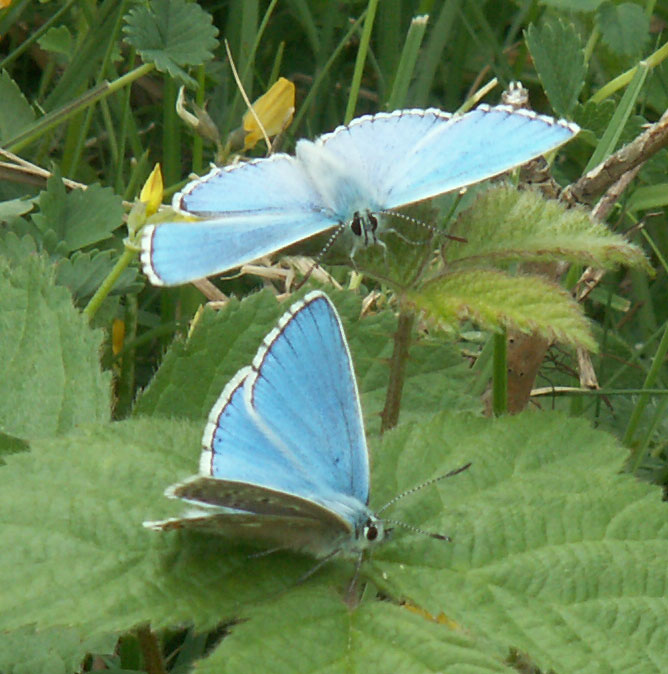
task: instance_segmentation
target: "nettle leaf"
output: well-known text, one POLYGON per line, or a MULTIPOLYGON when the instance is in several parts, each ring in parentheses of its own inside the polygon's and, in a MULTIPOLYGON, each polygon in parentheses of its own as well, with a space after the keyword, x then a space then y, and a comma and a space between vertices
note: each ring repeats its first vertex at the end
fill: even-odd
POLYGON ((641 267, 651 273, 651 267, 642 249, 609 230, 606 225, 594 220, 585 208, 567 208, 557 200, 544 198, 538 191, 528 190, 520 191, 507 184, 491 188, 479 196, 471 208, 460 214, 454 229, 466 236, 467 242, 448 246, 445 255, 448 264, 458 266, 493 262, 495 264, 512 261, 554 261, 563 260, 606 268, 622 265, 641 267))
POLYGON ((668 596, 664 590, 668 581, 668 524, 660 490, 619 472, 628 454, 612 437, 589 428, 585 423, 557 414, 525 413, 512 418, 463 420, 445 415, 427 426, 398 428, 383 443, 383 466, 376 466, 374 485, 384 486, 378 502, 414 483, 418 472, 443 469, 442 457, 450 451, 450 468, 470 459, 472 466, 466 473, 441 483, 436 493, 401 500, 389 516, 451 535, 453 543, 441 546, 420 536, 397 536, 395 544, 381 547, 373 557, 374 577, 387 595, 406 598, 435 615, 441 610, 468 633, 487 640, 501 653, 511 646, 526 653, 542 672, 638 672, 659 674, 668 668, 668 596), (413 450, 422 446, 423 458, 413 464, 413 450), (419 517, 417 500, 424 504, 424 517, 419 517))
POLYGON ((227 672, 269 671, 274 672, 400 672, 404 673, 463 672, 516 674, 517 670, 504 665, 469 634, 424 618, 409 609, 384 602, 366 602, 352 612, 336 593, 311 584, 259 608, 250 621, 233 626, 230 634, 211 656, 198 662, 193 670, 197 674, 221 674, 227 672))
POLYGON ((567 24, 556 17, 550 17, 539 27, 531 23, 524 35, 537 72, 546 94, 553 108, 559 115, 566 116, 570 114, 576 105, 579 94, 584 84, 584 77, 586 73, 586 63, 584 51, 577 30, 573 24, 567 24))
POLYGON ((399 529, 360 570, 381 588, 385 601, 377 601, 371 591, 356 610, 344 603, 355 562, 331 561, 301 585, 298 580, 315 562, 288 552, 249 558, 252 549, 207 533, 146 531, 140 522, 179 513, 183 506, 161 496, 164 486, 193 472, 197 463, 202 425, 163 419, 141 419, 77 429, 66 436, 36 440, 30 453, 10 455, 0 474, 0 504, 5 552, 0 558, 0 630, 34 623, 41 629, 67 623, 84 636, 123 630, 148 621, 155 627, 189 624, 205 630, 233 617, 242 620, 199 667, 206 673, 228 659, 231 664, 261 662, 272 653, 291 671, 292 653, 300 655, 300 672, 369 661, 369 649, 381 663, 408 665, 396 671, 448 670, 466 662, 485 671, 500 671, 511 647, 525 651, 544 671, 662 672, 666 665, 668 600, 664 592, 667 576, 668 531, 659 490, 619 473, 627 452, 609 436, 563 415, 529 413, 495 420, 463 414, 444 414, 401 426, 373 443, 372 507, 377 507, 397 493, 472 460, 469 471, 400 500, 388 513, 390 518, 452 536, 451 544, 399 529), (402 598, 459 628, 453 630, 397 606, 402 598), (257 648, 259 632, 266 633, 265 649, 257 648))
POLYGON ((9 139, 15 136, 32 122, 35 118, 35 114, 33 109, 30 105, 18 86, 4 69, 0 74, 0 101, 2 101, 2 113, 0 116, 0 143, 9 139))
POLYGON ((5 674, 53 674, 59 672, 65 673, 81 671, 81 664, 87 653, 112 653, 118 637, 112 635, 97 635, 90 638, 84 637, 76 630, 65 628, 58 628, 42 631, 37 631, 31 627, 3 633, 0 637, 0 670, 5 674))
POLYGON ((218 31, 212 23, 212 17, 196 3, 189 3, 182 0, 155 0, 147 6, 139 6, 131 10, 126 16, 124 30, 127 40, 140 54, 145 61, 154 63, 157 69, 189 83, 194 82, 183 69, 187 66, 200 65, 213 58, 212 52, 218 45, 217 37, 218 31))
MULTIPOLYGON (((166 354, 158 371, 149 385, 138 398, 134 410, 135 415, 153 414, 186 418, 204 423, 211 408, 225 385, 241 366, 250 364, 263 338, 275 325, 278 319, 299 296, 293 296, 289 303, 278 303, 273 295, 267 292, 253 295, 240 302, 232 299, 222 311, 205 310, 187 340, 177 339, 166 354)), ((412 345, 406 371, 405 395, 402 401, 402 420, 408 420, 414 415, 445 408, 476 411, 480 409, 480 401, 467 393, 471 387, 472 372, 455 346, 422 338, 412 345)), ((361 299, 348 292, 327 291, 340 312, 352 354, 368 429, 379 430, 380 414, 384 404, 389 374, 388 362, 393 348, 392 336, 396 328, 396 319, 393 312, 388 310, 360 319, 361 299)))
POLYGON ((44 246, 51 253, 55 244, 60 252, 67 253, 104 240, 112 236, 113 231, 122 225, 123 209, 121 197, 115 194, 112 189, 95 184, 91 185, 85 190, 74 190, 67 192, 60 176, 54 175, 47 180, 47 190, 41 192, 39 198, 40 213, 33 213, 32 220, 44 235, 44 246))
POLYGON ((603 42, 615 53, 626 56, 634 56, 640 54, 650 38, 650 17, 641 6, 628 2, 617 4, 609 2, 604 2, 599 9, 597 17, 597 23, 603 42))
POLYGON ((0 380, 0 432, 24 439, 47 436, 68 431, 78 424, 108 420, 110 415, 110 394, 109 375, 101 372, 99 361, 102 332, 89 329, 87 321, 74 309, 68 290, 54 284, 52 267, 39 257, 29 256, 14 267, 0 266, 0 360, 3 364, 0 380))
POLYGON ((539 276, 511 276, 499 271, 484 269, 474 269, 449 273, 425 283, 419 290, 406 293, 406 297, 417 309, 425 311, 429 320, 450 326, 464 320, 471 320, 485 329, 513 328, 525 332, 536 332, 548 339, 584 347, 593 351, 598 350, 581 307, 562 288, 539 276))

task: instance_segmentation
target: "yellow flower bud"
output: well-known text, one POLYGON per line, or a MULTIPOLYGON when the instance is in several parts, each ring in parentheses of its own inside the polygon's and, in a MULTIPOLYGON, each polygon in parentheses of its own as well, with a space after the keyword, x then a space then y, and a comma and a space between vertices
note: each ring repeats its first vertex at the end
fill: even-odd
POLYGON ((140 195, 140 201, 146 204, 146 217, 149 217, 157 211, 163 200, 163 180, 159 163, 157 163, 143 186, 140 195))

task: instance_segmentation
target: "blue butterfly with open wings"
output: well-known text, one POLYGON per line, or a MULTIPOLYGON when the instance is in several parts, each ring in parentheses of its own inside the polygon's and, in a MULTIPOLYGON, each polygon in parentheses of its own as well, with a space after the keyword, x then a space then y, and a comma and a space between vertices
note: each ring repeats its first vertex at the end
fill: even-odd
POLYGON ((177 285, 223 272, 333 228, 347 229, 352 237, 352 254, 361 246, 377 243, 383 228, 383 213, 480 182, 523 164, 567 142, 580 131, 576 124, 504 105, 493 107, 482 105, 467 114, 452 115, 437 109, 411 109, 360 117, 313 141, 301 140, 297 143, 295 156, 281 153, 265 158, 213 169, 209 174, 188 184, 172 201, 175 211, 201 220, 193 222, 167 222, 144 227, 141 240, 141 262, 145 273, 153 285, 177 285))
MULTIPOLYGON (((205 528, 233 538, 261 542, 273 548, 303 551, 323 560, 339 554, 356 557, 384 540, 387 531, 380 513, 388 504, 375 513, 369 509, 369 463, 361 407, 349 349, 337 311, 325 293, 315 290, 284 313, 277 326, 265 338, 251 365, 242 369, 230 380, 212 409, 203 435, 200 474, 168 488, 167 496, 185 500, 194 508, 182 517, 143 523, 150 528, 164 530, 192 527, 205 528)), ((469 464, 424 484, 426 485, 467 469, 469 464)), ((446 541, 446 536, 431 534, 446 541)))

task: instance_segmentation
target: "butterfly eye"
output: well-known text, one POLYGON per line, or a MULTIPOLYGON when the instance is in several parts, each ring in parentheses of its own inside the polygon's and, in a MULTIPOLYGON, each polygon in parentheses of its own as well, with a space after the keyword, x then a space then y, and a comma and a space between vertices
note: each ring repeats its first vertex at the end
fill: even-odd
POLYGON ((359 212, 355 212, 352 219, 351 224, 351 228, 353 232, 356 236, 360 236, 362 232, 362 219, 359 212))
POLYGON ((367 540, 372 541, 376 540, 378 536, 378 528, 373 524, 365 527, 364 533, 367 540))

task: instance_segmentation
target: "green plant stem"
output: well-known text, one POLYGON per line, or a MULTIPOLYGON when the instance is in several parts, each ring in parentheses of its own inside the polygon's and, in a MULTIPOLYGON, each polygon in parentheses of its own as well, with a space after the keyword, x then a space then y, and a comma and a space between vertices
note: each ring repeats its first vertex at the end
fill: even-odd
POLYGON ((344 124, 348 124, 354 117, 358 96, 367 55, 377 7, 379 0, 369 0, 361 38, 354 67, 353 76, 344 119, 344 124))
POLYGON ((390 374, 384 408, 381 414, 381 434, 397 425, 399 417, 403 388, 405 380, 406 363, 409 356, 409 349, 411 342, 412 332, 415 319, 415 315, 412 311, 402 310, 399 315, 397 328, 394 337, 394 347, 390 362, 390 374))
POLYGON ((19 152, 25 147, 36 140, 50 129, 64 122, 100 100, 112 94, 152 71, 155 66, 151 63, 146 63, 112 82, 103 82, 72 102, 56 110, 45 115, 36 122, 13 138, 9 139, 5 144, 5 148, 15 153, 19 152))
MULTIPOLYGON (((617 91, 627 86, 632 80, 641 64, 623 73, 609 82, 591 96, 590 100, 597 103, 602 101, 609 97, 617 91)), ((655 67, 668 57, 668 42, 642 61, 648 69, 655 67)))
MULTIPOLYGON (((649 393, 645 391, 640 395, 636 404, 631 414, 627 428, 622 441, 632 451, 630 468, 632 473, 636 472, 644 457, 644 452, 633 448, 632 444, 642 416, 649 399, 649 393)), ((664 332, 643 385, 643 389, 652 389, 655 385, 665 361, 666 355, 668 352, 668 321, 664 326, 664 332)))
POLYGON ((125 270, 136 255, 136 251, 126 247, 123 253, 84 309, 83 313, 89 321, 93 318, 108 295, 124 270, 125 270))
POLYGON ((492 409, 494 416, 500 416, 507 413, 508 403, 508 377, 507 354, 507 336, 505 328, 502 332, 493 334, 494 354, 493 353, 492 401, 492 409))

